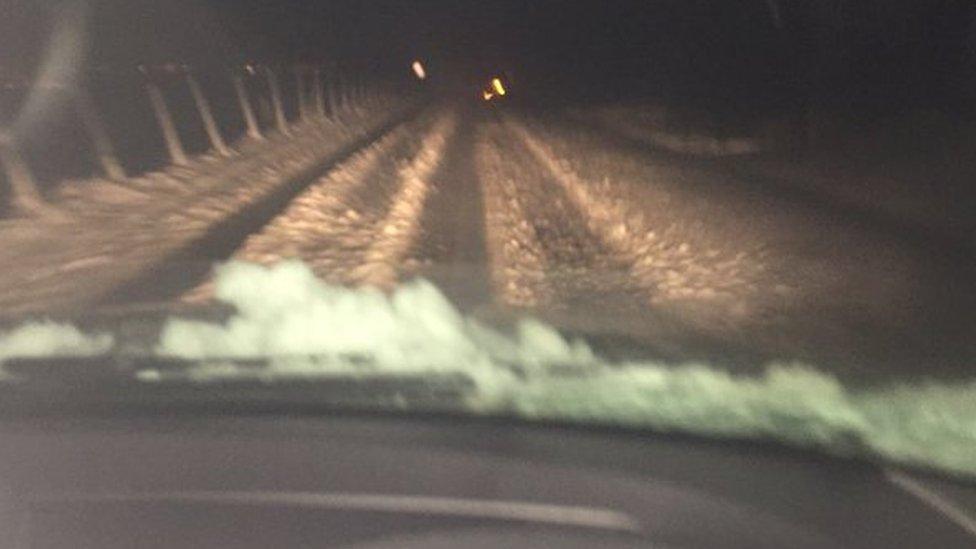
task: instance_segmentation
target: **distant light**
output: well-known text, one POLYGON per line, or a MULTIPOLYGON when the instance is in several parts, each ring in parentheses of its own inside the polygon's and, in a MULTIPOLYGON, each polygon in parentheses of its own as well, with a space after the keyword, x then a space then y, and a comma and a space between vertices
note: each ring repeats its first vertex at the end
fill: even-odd
POLYGON ((501 81, 498 77, 492 79, 491 83, 494 90, 499 96, 503 96, 507 93, 501 81))
POLYGON ((492 92, 487 90, 483 90, 482 96, 485 101, 489 101, 495 96, 492 92))
POLYGON ((248 64, 244 66, 246 70, 250 75, 254 75, 256 74, 256 70, 253 64, 248 64))
POLYGON ((424 67, 419 60, 415 60, 412 64, 412 69, 414 73, 418 79, 423 80, 426 78, 426 72, 424 67))

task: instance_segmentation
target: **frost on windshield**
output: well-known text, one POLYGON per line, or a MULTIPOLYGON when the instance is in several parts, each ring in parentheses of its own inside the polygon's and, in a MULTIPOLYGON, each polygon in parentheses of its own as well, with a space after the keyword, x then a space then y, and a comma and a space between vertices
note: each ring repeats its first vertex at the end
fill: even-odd
MULTIPOLYGON (((723 437, 773 439, 797 446, 935 468, 976 477, 976 381, 959 384, 928 384, 851 389, 830 375, 800 364, 771 364, 762 376, 737 375, 703 364, 670 365, 653 361, 611 362, 599 359, 584 342, 568 340, 540 321, 524 320, 507 332, 495 330, 461 314, 433 284, 420 280, 405 283, 390 293, 367 289, 352 289, 323 283, 301 262, 286 262, 270 267, 232 261, 217 271, 215 297, 235 307, 238 314, 221 324, 173 318, 164 327, 155 350, 157 355, 190 359, 271 358, 270 365, 259 370, 205 361, 178 380, 203 383, 258 375, 264 381, 338 375, 459 374, 471 378, 475 388, 466 404, 472 412, 518 416, 522 418, 618 425, 723 437)), ((68 325, 30 325, 0 336, 0 358, 49 353, 86 354, 108 350, 112 339, 87 337, 68 325)), ((168 378, 159 372, 141 372, 140 379, 158 381, 168 378)))

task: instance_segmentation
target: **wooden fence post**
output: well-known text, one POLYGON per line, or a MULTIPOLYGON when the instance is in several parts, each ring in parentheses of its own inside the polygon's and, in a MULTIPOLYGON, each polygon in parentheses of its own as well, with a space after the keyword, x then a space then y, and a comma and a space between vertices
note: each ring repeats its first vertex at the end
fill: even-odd
POLYGON ((314 68, 314 93, 316 112, 319 117, 324 117, 325 113, 324 98, 322 85, 321 72, 320 68, 314 68))
POLYGON ((284 111, 280 87, 278 83, 277 77, 270 68, 266 68, 266 73, 271 94, 275 118, 278 131, 284 135, 290 135, 290 133, 284 111))
POLYGON ((188 69, 185 74, 188 85, 195 104, 213 149, 223 156, 231 156, 231 151, 226 144, 221 134, 215 119, 210 105, 198 83, 190 71, 188 69))
POLYGON ((106 177, 112 180, 123 181, 128 178, 112 144, 106 128, 99 115, 92 99, 87 89, 80 88, 75 91, 74 100, 75 108, 87 133, 92 142, 99 163, 106 177))
POLYGON ((337 86, 337 76, 334 70, 327 82, 327 94, 329 115, 330 119, 335 120, 338 114, 339 106, 339 100, 337 86))
POLYGON ((306 84, 304 76, 304 69, 297 65, 294 69, 295 76, 296 92, 299 115, 300 120, 306 121, 308 117, 308 104, 306 92, 306 84))
POLYGON ((173 164, 183 166, 189 164, 187 156, 164 98, 159 88, 153 82, 147 82, 146 85, 153 111, 162 132, 169 156, 173 164))
POLYGON ((45 201, 40 191, 27 163, 22 156, 17 143, 12 135, 5 131, 0 131, 0 165, 10 186, 11 196, 11 203, 16 211, 33 215, 47 215, 59 213, 56 209, 45 201))
POLYGON ((263 136, 260 130, 255 113, 248 97, 245 85, 241 76, 235 73, 232 77, 232 81, 247 129, 247 135, 253 139, 262 140, 263 136))

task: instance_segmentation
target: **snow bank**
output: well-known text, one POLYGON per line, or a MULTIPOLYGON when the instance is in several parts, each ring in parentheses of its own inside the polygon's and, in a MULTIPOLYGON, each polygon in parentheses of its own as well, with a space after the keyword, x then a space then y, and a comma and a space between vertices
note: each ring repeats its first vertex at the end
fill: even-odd
POLYGON ((645 107, 604 108, 594 113, 590 111, 579 111, 572 114, 585 120, 594 119, 632 138, 645 140, 664 149, 677 153, 707 157, 723 157, 747 155, 762 152, 763 143, 757 137, 719 137, 705 134, 701 130, 697 133, 677 132, 667 129, 665 122, 668 117, 668 109, 662 106, 643 106, 645 107))

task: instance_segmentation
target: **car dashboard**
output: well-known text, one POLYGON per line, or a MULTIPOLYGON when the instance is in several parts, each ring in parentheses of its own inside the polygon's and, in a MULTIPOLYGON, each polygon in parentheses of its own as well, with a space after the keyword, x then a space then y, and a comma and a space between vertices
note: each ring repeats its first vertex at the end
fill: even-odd
POLYGON ((762 444, 722 442, 639 432, 445 416, 350 414, 229 416, 220 414, 118 417, 23 417, 0 422, 0 519, 6 548, 298 547, 323 548, 636 547, 971 547, 974 540, 964 529, 891 482, 876 465, 830 459, 762 444))

